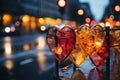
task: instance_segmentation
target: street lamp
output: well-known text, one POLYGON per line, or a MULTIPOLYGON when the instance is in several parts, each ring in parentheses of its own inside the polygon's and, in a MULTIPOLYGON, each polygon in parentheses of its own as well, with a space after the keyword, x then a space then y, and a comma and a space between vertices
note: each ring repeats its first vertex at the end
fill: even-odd
POLYGON ((58 5, 60 8, 64 8, 66 5, 66 1, 64 0, 58 0, 58 5))
POLYGON ((117 13, 118 12, 120 11, 120 6, 119 5, 115 5, 114 9, 117 13))
POLYGON ((64 13, 66 4, 66 0, 58 0, 58 4, 57 2, 59 9, 59 10, 61 14, 61 17, 64 13))
POLYGON ((79 9, 77 13, 79 13, 77 14, 81 16, 84 15, 84 10, 83 9, 79 9))

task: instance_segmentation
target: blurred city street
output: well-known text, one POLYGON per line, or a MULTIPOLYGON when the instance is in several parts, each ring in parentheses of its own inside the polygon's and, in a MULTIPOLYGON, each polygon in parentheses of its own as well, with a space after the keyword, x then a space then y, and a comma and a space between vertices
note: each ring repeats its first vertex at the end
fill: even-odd
POLYGON ((120 80, 120 0, 9 0, 11 1, 5 0, 0 0, 0 80, 120 80))
MULTIPOLYGON (((1 51, 3 51, 0 58, 0 80, 54 80, 55 74, 55 59, 49 50, 47 45, 46 42, 46 33, 41 33, 43 34, 37 33, 35 34, 22 36, 16 37, 4 37, 1 41, 1 51), (18 42, 19 40, 19 44, 14 42, 18 42), (10 48, 8 49, 6 51, 6 48, 10 48), (2 50, 2 47, 3 48, 5 49, 2 50), (8 46, 5 46, 6 45, 8 46)), ((97 80, 105 80, 105 63, 102 65, 97 69, 95 67, 88 57, 84 63, 79 67, 76 69, 78 69, 83 73, 78 73, 84 75, 86 79, 88 80, 96 80, 96 78, 98 78, 97 80), (100 73, 96 71, 97 70, 101 71, 100 72, 100 73), (89 79, 86 78, 91 78, 89 79), (91 75, 93 76, 90 76, 91 75)), ((73 64, 68 59, 61 63, 60 62, 59 71, 59 75, 62 80, 69 80, 71 77, 74 71, 73 70, 73 64)), ((111 75, 112 80, 119 80, 118 78, 120 77, 118 64, 116 63, 115 62, 115 57, 112 56, 115 54, 111 54, 111 75)))

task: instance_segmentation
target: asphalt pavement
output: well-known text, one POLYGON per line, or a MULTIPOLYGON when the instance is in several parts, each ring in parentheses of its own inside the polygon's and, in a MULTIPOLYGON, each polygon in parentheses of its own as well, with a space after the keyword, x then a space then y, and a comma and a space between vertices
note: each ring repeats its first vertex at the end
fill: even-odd
MULTIPOLYGON (((46 34, 41 34, 37 33, 39 34, 28 35, 28 36, 10 37, 5 38, 5 37, 0 40, 1 49, 0 51, 2 55, 0 57, 0 80, 56 80, 56 66, 55 59, 49 50, 49 49, 46 43, 42 45, 45 45, 43 46, 38 45, 44 43, 46 38, 46 34), (5 50, 4 44, 10 42, 12 45, 12 47, 11 51, 7 45, 7 50, 9 51, 5 52, 6 48, 5 50), (9 52, 10 51, 12 52, 8 53, 12 55, 11 57, 5 57, 5 53, 9 52), (24 48, 24 44, 25 45, 28 44, 27 47, 24 48)), ((89 80, 106 80, 106 74, 105 76, 106 68, 106 61, 104 61, 104 64, 97 68, 95 67, 89 58, 88 56, 87 58, 83 64, 75 69, 80 71, 75 71, 73 68, 74 66, 69 59, 68 59, 61 63, 59 63, 59 78, 62 80, 73 80, 74 75, 79 75, 79 76, 75 76, 74 80, 82 80, 80 79, 89 80), (80 74, 81 75, 85 77, 80 77, 80 74)), ((110 74, 111 80, 120 80, 120 57, 115 58, 117 57, 114 56, 114 48, 111 52, 110 59, 110 74), (118 62, 115 61, 117 60, 118 58, 118 62)))

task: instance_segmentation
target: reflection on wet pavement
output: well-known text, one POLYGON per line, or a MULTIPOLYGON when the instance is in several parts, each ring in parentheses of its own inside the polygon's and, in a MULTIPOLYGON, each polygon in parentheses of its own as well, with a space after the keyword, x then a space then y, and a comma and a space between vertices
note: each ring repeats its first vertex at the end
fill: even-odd
MULTIPOLYGON (((12 39, 13 38, 9 37, 4 38, 4 42, 0 49, 1 54, 0 55, 0 62, 4 61, 2 66, 2 62, 0 65, 0 80, 54 80, 53 78, 55 75, 55 59, 51 53, 48 49, 48 48, 45 41, 45 36, 39 36, 37 37, 36 37, 33 43, 27 43, 16 45, 14 45, 13 41, 12 43, 12 39), (3 60, 3 56, 5 57, 3 60), (12 59, 11 57, 12 55, 12 59)), ((78 67, 77 68, 78 71, 73 71, 73 66, 72 62, 68 59, 64 62, 60 63, 59 68, 59 75, 61 79, 62 80, 72 80, 74 74, 76 75, 77 73, 82 80, 87 79, 88 80, 105 80, 105 69, 106 69, 105 65, 106 61, 104 61, 104 64, 97 68, 95 68, 95 67, 91 61, 90 61, 89 57, 87 57, 83 64, 82 64, 78 67), (83 78, 84 75, 84 79, 83 78), (81 75, 83 76, 80 76, 81 75)), ((120 76, 120 67, 119 69, 120 63, 120 58, 119 56, 115 57, 114 50, 114 48, 112 52, 111 50, 110 62, 111 72, 111 80, 119 80, 120 76)), ((77 79, 79 80, 79 78, 77 79)))

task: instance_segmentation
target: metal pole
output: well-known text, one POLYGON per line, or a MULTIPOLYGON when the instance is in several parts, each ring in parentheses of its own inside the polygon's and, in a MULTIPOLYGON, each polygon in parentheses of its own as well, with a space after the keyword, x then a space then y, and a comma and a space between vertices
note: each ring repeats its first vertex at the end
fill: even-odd
POLYGON ((59 63, 57 59, 56 60, 56 79, 59 80, 59 63))
POLYGON ((106 32, 106 37, 107 47, 106 45, 107 49, 107 53, 109 54, 107 59, 106 60, 106 80, 110 80, 110 27, 106 26, 105 28, 106 32))
POLYGON ((73 73, 76 69, 76 65, 73 64, 73 73))

